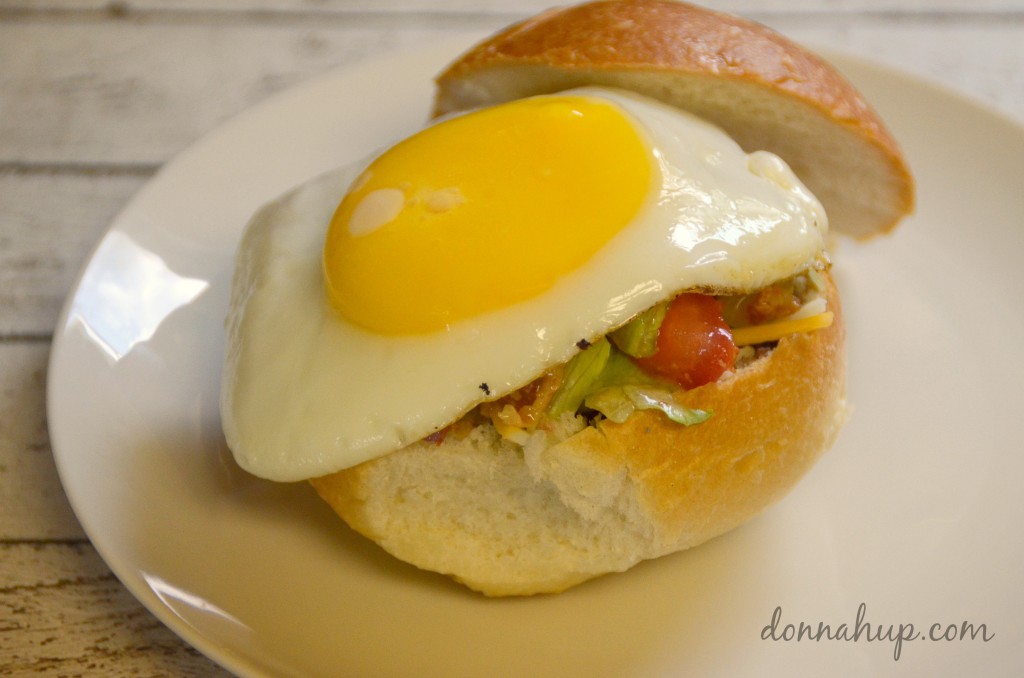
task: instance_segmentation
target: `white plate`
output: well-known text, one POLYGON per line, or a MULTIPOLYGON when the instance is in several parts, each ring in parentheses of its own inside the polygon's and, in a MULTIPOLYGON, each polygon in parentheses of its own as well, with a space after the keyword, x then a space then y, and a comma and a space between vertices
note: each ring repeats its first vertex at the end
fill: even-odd
POLYGON ((698 675, 702 676, 1019 674, 1024 667, 1024 530, 1021 525, 1024 466, 1024 321, 1020 318, 1024 243, 1024 129, 935 86, 844 57, 835 60, 870 97, 904 143, 920 183, 920 209, 894 236, 863 244, 842 241, 834 255, 849 322, 850 396, 857 410, 834 448, 793 494, 754 522, 707 545, 592 582, 559 596, 492 601, 394 560, 343 526, 305 484, 278 485, 251 478, 235 467, 221 437, 217 404, 224 318, 233 250, 244 223, 257 206, 293 185, 414 129, 426 118, 433 74, 459 47, 443 45, 327 76, 298 87, 223 126, 171 163, 133 199, 103 239, 69 301, 55 337, 49 383, 49 419, 55 455, 67 493, 92 542, 126 586, 167 625, 211 658, 244 675, 580 675, 698 675), (856 640, 773 640, 769 623, 777 606, 781 611, 775 637, 800 621, 855 633, 859 607, 864 615, 856 640), (932 624, 941 635, 973 623, 974 639, 931 640, 932 624), (885 638, 909 624, 922 636, 900 644, 885 638))

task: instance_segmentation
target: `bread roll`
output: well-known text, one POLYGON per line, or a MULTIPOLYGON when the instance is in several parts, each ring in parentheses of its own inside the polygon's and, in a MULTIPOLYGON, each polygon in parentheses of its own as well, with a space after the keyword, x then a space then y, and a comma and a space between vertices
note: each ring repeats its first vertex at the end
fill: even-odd
POLYGON ((481 424, 465 438, 446 437, 440 445, 426 440, 362 465, 311 481, 319 493, 349 525, 397 557, 421 568, 448 574, 472 588, 492 596, 557 592, 598 575, 627 569, 639 561, 692 547, 738 526, 786 494, 832 442, 846 416, 844 330, 838 295, 828 275, 828 306, 836 315, 830 328, 783 338, 772 352, 721 381, 677 394, 677 401, 715 414, 700 425, 684 427, 653 411, 638 412, 621 425, 605 420, 593 426, 567 424, 547 437, 538 433, 525 448, 503 440, 489 423, 481 424))
MULTIPOLYGON (((826 272, 825 296, 835 321, 826 329, 783 337, 770 352, 716 382, 675 394, 681 404, 715 413, 702 424, 684 427, 653 411, 639 411, 621 425, 599 418, 591 426, 578 417, 566 417, 522 446, 504 440, 489 422, 478 424, 466 435, 424 442, 310 482, 348 524, 397 557, 421 568, 446 574, 474 589, 493 596, 557 592, 604 573, 622 571, 643 560, 695 546, 740 525, 786 494, 831 444, 846 417, 844 325, 838 292, 826 272)), ((760 25, 668 0, 620 0, 551 11, 511 27, 468 51, 437 78, 437 115, 587 84, 627 88, 694 112, 722 126, 749 151, 767 148, 783 157, 822 200, 835 227, 859 238, 886 231, 913 207, 913 183, 898 146, 881 121, 849 83, 823 61, 760 25)))
POLYGON ((768 150, 783 158, 826 208, 833 229, 861 238, 889 230, 914 207, 914 184, 898 144, 875 111, 842 75, 820 58, 759 23, 671 0, 610 0, 548 11, 504 30, 467 51, 438 77, 435 113, 439 115, 583 85, 621 87, 686 109, 721 127, 747 151, 768 150))

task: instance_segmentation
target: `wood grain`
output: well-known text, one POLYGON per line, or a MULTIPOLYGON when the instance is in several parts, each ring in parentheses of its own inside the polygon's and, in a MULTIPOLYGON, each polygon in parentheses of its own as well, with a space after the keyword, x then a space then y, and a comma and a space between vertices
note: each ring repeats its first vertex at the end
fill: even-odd
POLYGON ((84 539, 84 534, 69 506, 59 481, 50 448, 45 416, 45 390, 46 362, 49 351, 48 343, 0 344, 0 504, 4 507, 0 515, 0 538, 8 540, 63 540, 84 539))
MULTIPOLYGON (((240 2, 229 0, 8 0, 3 6, 8 9, 26 9, 34 11, 72 10, 106 11, 121 16, 150 11, 214 11, 240 14, 249 12, 280 13, 310 12, 322 15, 370 12, 381 13, 453 13, 530 14, 560 3, 549 0, 520 0, 513 4, 504 0, 432 0, 428 4, 418 0, 247 0, 240 2)), ((1021 10, 1020 4, 1014 0, 706 0, 700 4, 720 10, 747 14, 808 12, 821 13, 851 13, 861 14, 875 12, 904 13, 945 13, 1012 12, 1021 10)))
POLYGON ((52 543, 0 543, 0 675, 85 676, 205 676, 228 675, 183 642, 136 602, 87 543, 66 544, 52 543))
POLYGON ((460 34, 464 27, 390 28, 308 24, 256 25, 229 23, 134 23, 102 20, 85 26, 71 21, 0 23, 0 153, 0 164, 109 164, 152 167, 164 162, 221 121, 298 82, 338 65, 355 63, 374 55, 460 34))
MULTIPOLYGON (((274 24, 221 21, 210 23, 159 21, 140 23, 104 19, 85 24, 65 20, 0 23, 0 129, 0 165, 111 165, 152 168, 166 161, 217 124, 300 81, 341 65, 349 65, 386 53, 457 36, 483 35, 502 23, 483 19, 426 27, 414 21, 413 25, 360 26, 358 22, 308 22, 274 24)), ((802 42, 865 55, 934 79, 957 83, 970 93, 993 101, 1007 112, 1024 114, 1024 85, 1017 67, 1024 58, 1020 19, 994 24, 987 20, 918 23, 907 18, 816 19, 779 17, 770 24, 802 42)))

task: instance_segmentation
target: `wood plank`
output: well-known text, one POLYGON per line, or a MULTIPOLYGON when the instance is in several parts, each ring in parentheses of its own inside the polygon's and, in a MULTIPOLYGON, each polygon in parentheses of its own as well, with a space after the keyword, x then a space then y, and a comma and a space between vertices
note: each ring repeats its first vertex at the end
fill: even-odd
MULTIPOLYGON (((300 81, 341 64, 355 63, 375 55, 466 34, 467 24, 447 25, 428 24, 394 28, 334 22, 303 22, 278 25, 96 22, 0 22, 0 131, 0 163, 113 163, 149 166, 162 163, 221 121, 300 81)), ((1019 23, 962 22, 921 24, 903 20, 836 19, 828 21, 796 17, 771 22, 794 38, 899 64, 994 101, 1005 110, 1024 117, 1024 87, 1020 87, 1024 56, 1019 23)), ((487 21, 467 22, 482 31, 487 21)))
MULTIPOLYGON (((339 14, 363 12, 422 12, 427 8, 432 12, 467 12, 509 14, 512 4, 505 0, 432 0, 428 3, 418 0, 124 0, 113 2, 109 0, 7 0, 4 7, 39 11, 62 10, 83 10, 114 11, 121 14, 149 11, 212 11, 238 13, 255 11, 266 12, 311 12, 319 14, 339 14)), ((807 12, 838 13, 877 11, 907 13, 965 12, 970 13, 999 11, 1020 12, 1022 8, 1017 0, 701 0, 699 4, 720 10, 747 14, 807 12)), ((552 6, 570 4, 556 0, 518 0, 514 5, 517 14, 530 14, 552 6)))
POLYGON ((49 343, 0 343, 0 507, 0 541, 21 540, 84 539, 85 535, 72 512, 58 477, 50 447, 45 417, 45 389, 46 367, 49 351, 49 343))
POLYGON ((97 23, 0 21, 0 145, 0 163, 106 163, 154 165, 161 164, 219 122, 296 83, 331 68, 413 45, 466 33, 463 25, 401 28, 349 27, 343 23, 324 26, 315 21, 297 25, 158 24, 106 21, 97 23))
POLYGON ((0 543, 0 675, 68 676, 85 675, 108 676, 225 676, 229 675, 178 638, 138 603, 109 570, 89 544, 22 544, 0 543))
POLYGON ((22 172, 0 171, 0 336, 47 336, 52 332, 65 298, 81 266, 106 228, 124 204, 148 177, 148 172, 140 174, 22 172))

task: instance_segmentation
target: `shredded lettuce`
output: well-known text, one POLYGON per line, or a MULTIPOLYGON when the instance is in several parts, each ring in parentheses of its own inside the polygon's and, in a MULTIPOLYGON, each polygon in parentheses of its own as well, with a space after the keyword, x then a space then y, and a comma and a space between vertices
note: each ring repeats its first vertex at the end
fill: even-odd
POLYGON ((662 389, 630 385, 607 387, 588 395, 584 402, 586 406, 599 412, 613 422, 622 423, 636 410, 652 409, 661 411, 671 420, 684 426, 688 426, 701 423, 709 419, 712 413, 708 411, 685 407, 676 402, 671 392, 662 389))
POLYGON ((668 303, 662 303, 654 306, 638 315, 625 325, 612 332, 609 336, 616 347, 628 355, 634 357, 646 357, 652 355, 656 352, 659 331, 668 307, 668 303))
POLYGON ((602 338, 576 355, 565 365, 562 384, 549 405, 548 412, 550 416, 557 417, 566 412, 575 412, 583 402, 586 395, 593 390, 596 383, 607 364, 612 348, 609 342, 602 338))
POLYGON ((670 384, 649 375, 640 368, 625 354, 616 348, 607 339, 603 338, 578 354, 566 364, 561 388, 554 396, 548 410, 549 416, 556 417, 566 412, 575 412, 583 405, 599 412, 610 420, 621 423, 634 411, 640 409, 657 409, 666 414, 672 421, 685 425, 700 423, 710 417, 712 413, 683 407, 674 400, 670 384))

